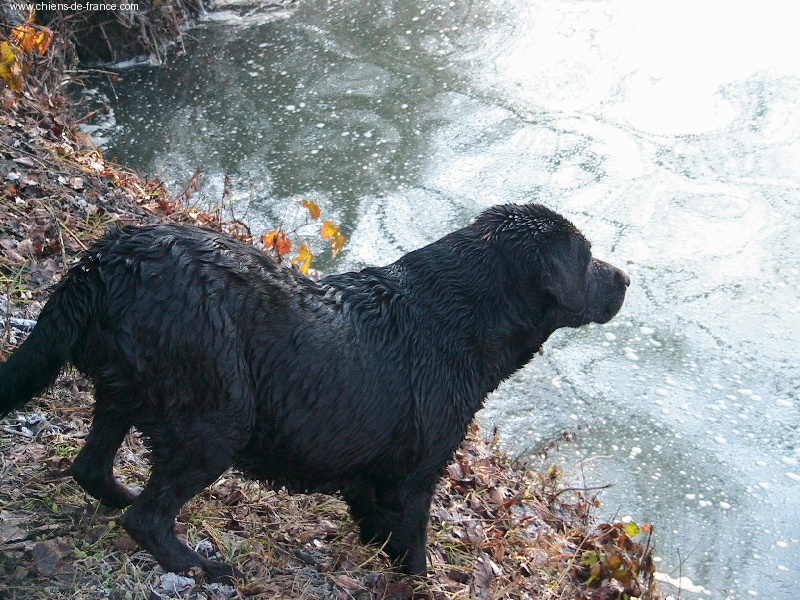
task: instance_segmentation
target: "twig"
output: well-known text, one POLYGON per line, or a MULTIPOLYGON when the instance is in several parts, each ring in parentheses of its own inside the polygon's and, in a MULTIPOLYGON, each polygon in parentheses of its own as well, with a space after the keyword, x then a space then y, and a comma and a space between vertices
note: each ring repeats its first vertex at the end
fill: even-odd
POLYGON ((98 108, 75 120, 74 123, 77 124, 92 117, 103 110, 107 109, 107 107, 106 106, 102 106, 98 108))
MULTIPOLYGON (((72 231, 69 227, 67 227, 65 223, 60 223, 60 226, 69 233, 72 238, 79 244, 84 251, 88 250, 88 246, 83 243, 76 233, 72 231)), ((63 239, 62 241, 62 249, 63 247, 63 239)), ((66 260, 65 265, 66 267, 66 260)))
POLYGON ((2 547, 4 552, 11 551, 23 550, 27 550, 30 545, 30 542, 19 542, 14 544, 6 544, 2 547))
POLYGON ((377 550, 374 554, 373 554, 366 560, 357 566, 358 569, 360 569, 373 560, 383 551, 385 547, 388 543, 391 537, 391 534, 377 550))
POLYGON ((590 491, 598 491, 608 489, 614 486, 610 483, 599 486, 585 487, 570 487, 564 488, 551 496, 555 498, 566 492, 580 492, 584 493, 590 491))

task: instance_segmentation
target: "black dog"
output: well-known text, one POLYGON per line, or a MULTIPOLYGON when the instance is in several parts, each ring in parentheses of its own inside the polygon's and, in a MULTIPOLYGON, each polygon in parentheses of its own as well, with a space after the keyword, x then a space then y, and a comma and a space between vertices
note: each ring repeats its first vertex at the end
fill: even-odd
POLYGON ((56 288, 27 341, 0 369, 0 417, 51 386, 63 365, 71 363, 94 381, 96 389, 95 419, 86 446, 72 464, 73 476, 87 492, 109 507, 130 507, 121 519, 124 528, 170 572, 201 566, 212 578, 237 575, 231 567, 207 561, 177 540, 172 527, 181 506, 233 465, 254 477, 298 491, 341 492, 366 541, 377 541, 407 573, 422 574, 426 571, 425 543, 430 503, 435 484, 487 394, 529 361, 555 329, 609 321, 621 308, 630 279, 623 271, 591 257, 589 243, 569 221, 540 205, 502 205, 487 210, 472 224, 387 266, 330 276, 317 283, 294 270, 280 267, 259 251, 209 230, 177 225, 114 228, 88 252, 56 288), (116 451, 132 426, 143 433, 152 451, 152 475, 138 497, 116 480, 112 468, 116 451))

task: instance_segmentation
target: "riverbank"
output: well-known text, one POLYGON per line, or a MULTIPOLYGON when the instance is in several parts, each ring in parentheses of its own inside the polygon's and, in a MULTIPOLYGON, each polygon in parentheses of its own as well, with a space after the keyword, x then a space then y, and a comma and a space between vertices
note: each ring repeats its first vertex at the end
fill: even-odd
MULTIPOLYGON (((395 575, 379 548, 361 545, 340 499, 319 495, 289 495, 229 473, 186 506, 179 517, 178 531, 195 549, 236 565, 252 578, 238 587, 208 585, 188 574, 166 574, 116 525, 120 513, 97 506, 66 472, 85 439, 91 419, 91 386, 75 372, 66 372, 48 395, 4 421, 0 434, 0 598, 298 598, 529 598, 576 599, 657 598, 648 526, 631 523, 599 523, 594 516, 597 491, 570 488, 563 473, 547 466, 546 456, 534 469, 503 453, 496 436, 473 430, 438 485, 428 539, 430 579, 423 582, 395 575)), ((110 223, 193 222, 247 238, 251 236, 242 224, 226 221, 219 213, 200 212, 160 183, 108 162, 78 127, 84 115, 62 95, 70 72, 60 63, 34 50, 22 59, 32 61, 18 92, 5 85, 0 110, 0 291, 5 299, 1 349, 5 357, 26 336, 52 285, 110 223)), ((118 456, 117 472, 128 485, 141 487, 148 474, 147 453, 137 435, 129 435, 118 456)))

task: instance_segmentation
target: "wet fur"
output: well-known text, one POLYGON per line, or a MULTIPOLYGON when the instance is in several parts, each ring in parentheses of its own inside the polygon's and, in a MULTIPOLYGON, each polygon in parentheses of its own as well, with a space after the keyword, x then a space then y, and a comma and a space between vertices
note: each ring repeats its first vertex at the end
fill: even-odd
POLYGON ((182 505, 233 465, 250 475, 298 491, 342 492, 365 541, 377 541, 409 573, 424 574, 426 532, 430 500, 437 480, 487 394, 528 361, 556 328, 608 321, 621 307, 629 281, 623 272, 591 257, 589 244, 566 219, 539 205, 504 205, 487 210, 472 224, 383 267, 330 276, 317 283, 276 264, 259 251, 212 231, 178 225, 114 228, 84 256, 53 293, 28 341, 0 368, 0 416, 45 390, 68 361, 93 380, 96 388, 95 418, 87 443, 72 465, 73 476, 92 495, 111 507, 129 507, 122 518, 123 527, 170 572, 200 566, 212 577, 236 575, 230 566, 209 562, 175 539, 172 524, 182 505), (144 433, 152 452, 152 476, 138 498, 115 480, 112 469, 115 453, 131 426, 144 433))

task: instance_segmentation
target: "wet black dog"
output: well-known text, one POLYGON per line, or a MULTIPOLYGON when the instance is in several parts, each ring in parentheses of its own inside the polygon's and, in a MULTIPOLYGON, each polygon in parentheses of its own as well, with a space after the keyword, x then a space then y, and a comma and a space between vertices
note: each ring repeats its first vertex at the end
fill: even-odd
POLYGON ((555 329, 609 321, 621 308, 630 279, 623 271, 591 257, 589 242, 565 218, 539 205, 500 205, 482 213, 474 223, 383 267, 330 276, 317 283, 278 265, 255 249, 208 230, 176 225, 114 228, 69 272, 48 301, 32 334, 0 369, 0 415, 5 415, 51 385, 64 364, 71 363, 94 381, 97 390, 94 423, 86 444, 72 466, 72 474, 88 493, 110 507, 130 506, 122 518, 123 527, 169 571, 182 571, 198 565, 214 578, 235 575, 230 566, 209 562, 177 540, 172 525, 182 505, 234 465, 252 476, 298 491, 341 492, 366 541, 377 541, 408 573, 421 574, 426 570, 425 544, 430 502, 435 484, 487 394, 529 361, 555 329), (152 451, 152 475, 138 497, 116 480, 112 468, 116 451, 132 426, 144 434, 152 451))

